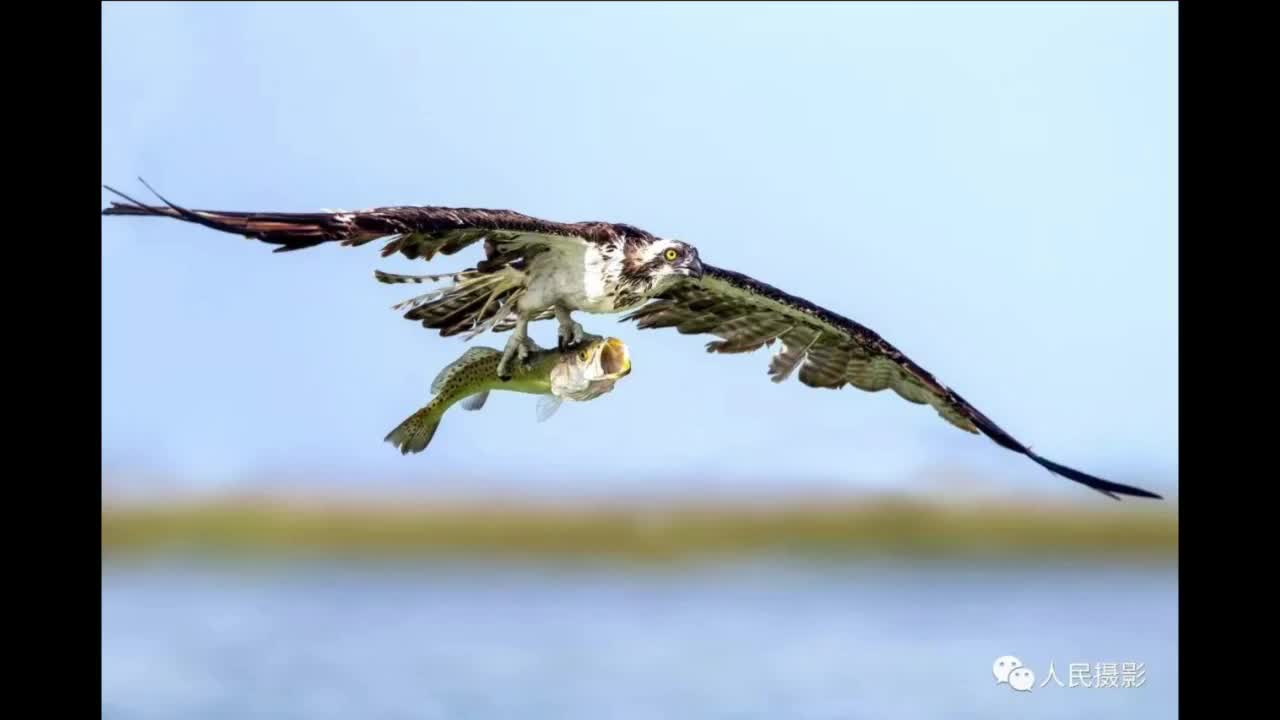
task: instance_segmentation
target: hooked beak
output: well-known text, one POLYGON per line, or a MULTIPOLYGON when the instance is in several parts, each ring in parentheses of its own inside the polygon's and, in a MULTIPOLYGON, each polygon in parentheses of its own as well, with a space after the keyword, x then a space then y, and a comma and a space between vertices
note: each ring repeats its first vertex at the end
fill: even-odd
POLYGON ((628 347, 620 339, 610 337, 602 348, 600 358, 601 368, 608 376, 616 378, 624 377, 632 371, 628 347))
POLYGON ((703 277, 704 271, 703 266, 699 258, 694 257, 687 267, 689 275, 694 278, 699 279, 703 277))

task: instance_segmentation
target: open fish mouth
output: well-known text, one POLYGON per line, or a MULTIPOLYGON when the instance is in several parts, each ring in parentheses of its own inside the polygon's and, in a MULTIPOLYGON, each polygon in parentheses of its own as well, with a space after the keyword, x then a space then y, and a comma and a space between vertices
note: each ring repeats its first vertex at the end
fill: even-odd
POLYGON ((624 377, 631 372, 631 361, 628 348, 620 339, 610 337, 601 350, 600 363, 601 369, 608 377, 617 378, 624 377))

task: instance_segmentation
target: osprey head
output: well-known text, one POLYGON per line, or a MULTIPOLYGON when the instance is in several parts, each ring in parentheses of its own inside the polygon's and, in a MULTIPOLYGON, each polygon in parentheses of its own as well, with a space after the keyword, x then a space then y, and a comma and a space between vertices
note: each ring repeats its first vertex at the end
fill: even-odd
POLYGON ((623 273, 632 282, 646 286, 650 293, 659 292, 681 278, 686 277, 701 278, 704 272, 696 248, 688 243, 672 239, 658 239, 629 246, 626 251, 623 273))

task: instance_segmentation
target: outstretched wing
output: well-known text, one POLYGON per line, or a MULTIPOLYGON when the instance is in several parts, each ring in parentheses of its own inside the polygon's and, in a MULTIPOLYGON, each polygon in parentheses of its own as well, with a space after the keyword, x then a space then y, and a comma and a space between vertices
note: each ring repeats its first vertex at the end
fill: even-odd
POLYGON ((1160 498, 1148 491, 1104 480, 1053 462, 1033 453, 957 394, 870 329, 844 317, 747 276, 705 264, 702 279, 687 279, 622 319, 636 321, 640 329, 673 327, 683 334, 712 334, 722 339, 707 344, 708 353, 745 353, 779 342, 768 370, 773 382, 783 382, 795 372, 800 382, 811 387, 839 389, 847 385, 873 392, 890 389, 909 402, 931 405, 947 422, 968 432, 984 434, 998 445, 1027 456, 1046 469, 1116 498, 1117 494, 1160 498))
POLYGON ((101 214, 171 217, 280 246, 274 252, 292 251, 332 242, 345 246, 358 246, 380 239, 388 240, 381 253, 385 257, 398 252, 408 258, 429 260, 438 254, 451 255, 484 239, 488 259, 477 268, 496 267, 529 255, 529 250, 552 245, 617 244, 629 236, 651 238, 651 234, 629 225, 601 222, 557 223, 507 210, 418 206, 394 206, 355 211, 304 213, 192 210, 180 207, 159 196, 164 206, 147 206, 112 188, 106 188, 128 202, 115 202, 101 214))

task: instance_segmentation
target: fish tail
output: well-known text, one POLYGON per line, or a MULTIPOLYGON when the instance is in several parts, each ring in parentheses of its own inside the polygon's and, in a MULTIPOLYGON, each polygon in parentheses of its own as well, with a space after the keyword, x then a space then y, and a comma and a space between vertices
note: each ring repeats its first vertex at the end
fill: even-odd
POLYGON ((431 441, 440 423, 441 417, 433 411, 434 402, 422 408, 407 418, 387 435, 384 440, 396 446, 403 454, 418 453, 424 450, 431 441))

